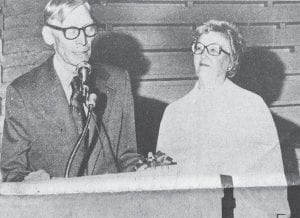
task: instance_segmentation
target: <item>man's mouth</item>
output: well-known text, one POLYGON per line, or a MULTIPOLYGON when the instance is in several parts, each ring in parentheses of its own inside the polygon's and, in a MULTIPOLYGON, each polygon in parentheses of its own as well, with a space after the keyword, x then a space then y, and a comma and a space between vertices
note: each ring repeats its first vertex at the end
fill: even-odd
POLYGON ((79 51, 73 52, 76 54, 83 54, 88 52, 88 50, 83 50, 85 51, 79 51))
POLYGON ((90 49, 86 48, 84 49, 83 47, 81 51, 81 49, 79 50, 74 51, 74 53, 79 54, 87 53, 89 50, 90 49))
POLYGON ((198 65, 203 66, 204 66, 208 67, 209 65, 205 63, 201 63, 198 65))

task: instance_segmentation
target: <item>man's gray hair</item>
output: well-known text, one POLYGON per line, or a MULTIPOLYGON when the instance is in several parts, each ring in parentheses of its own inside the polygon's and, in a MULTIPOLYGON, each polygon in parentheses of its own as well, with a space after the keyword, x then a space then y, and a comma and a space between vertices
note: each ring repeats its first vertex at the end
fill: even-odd
POLYGON ((44 24, 48 23, 51 20, 56 20, 62 23, 69 13, 75 9, 79 6, 84 5, 90 10, 90 6, 88 2, 88 0, 50 0, 45 7, 44 12, 44 24))

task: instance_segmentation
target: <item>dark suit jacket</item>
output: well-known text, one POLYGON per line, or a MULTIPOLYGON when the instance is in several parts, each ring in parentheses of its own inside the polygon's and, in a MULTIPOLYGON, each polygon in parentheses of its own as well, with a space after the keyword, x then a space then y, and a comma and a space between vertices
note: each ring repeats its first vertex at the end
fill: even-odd
MULTIPOLYGON (((22 181, 27 174, 38 169, 43 169, 54 177, 63 177, 65 168, 70 153, 79 136, 65 93, 53 66, 52 58, 49 58, 45 63, 13 81, 7 89, 6 112, 4 125, 1 161, 2 176, 4 181, 22 181)), ((97 107, 95 111, 97 123, 100 127, 100 135, 95 130, 95 121, 91 122, 89 133, 90 140, 88 162, 85 163, 86 168, 85 173, 89 175, 94 174, 113 173, 118 171, 117 164, 120 171, 132 171, 140 157, 137 153, 133 101, 130 82, 127 72, 118 68, 106 65, 95 64, 92 68, 93 82, 98 95, 97 107), (118 162, 113 159, 114 153, 118 162)), ((77 176, 84 163, 84 157, 87 148, 81 146, 75 158, 71 169, 70 176, 77 176)))

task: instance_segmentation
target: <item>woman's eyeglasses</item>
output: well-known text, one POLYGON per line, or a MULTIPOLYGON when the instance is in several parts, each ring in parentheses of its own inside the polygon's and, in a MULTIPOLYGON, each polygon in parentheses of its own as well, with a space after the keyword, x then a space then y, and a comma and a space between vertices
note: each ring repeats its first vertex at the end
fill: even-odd
POLYGON ((81 28, 75 27, 70 27, 64 28, 49 24, 44 24, 47 26, 56 30, 62 31, 66 39, 71 40, 78 38, 79 35, 81 30, 83 31, 85 36, 88 37, 92 37, 96 35, 98 31, 98 27, 97 24, 93 23, 92 24, 85 26, 81 28))
POLYGON ((193 54, 198 55, 203 54, 204 50, 206 49, 208 54, 214 56, 219 56, 221 53, 222 52, 228 55, 230 55, 230 53, 224 50, 220 45, 213 43, 214 44, 205 45, 199 42, 195 43, 193 43, 192 48, 192 50, 193 54))

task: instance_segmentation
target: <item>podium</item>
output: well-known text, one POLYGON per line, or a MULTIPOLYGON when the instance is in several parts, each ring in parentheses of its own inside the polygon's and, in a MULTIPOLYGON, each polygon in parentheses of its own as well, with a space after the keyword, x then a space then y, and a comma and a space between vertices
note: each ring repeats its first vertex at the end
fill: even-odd
POLYGON ((225 177, 232 181, 233 188, 230 183, 224 185, 224 176, 216 175, 197 175, 180 172, 177 168, 167 167, 159 169, 152 169, 138 172, 67 178, 58 178, 47 181, 14 183, 0 183, 0 217, 118 217, 197 217, 220 218, 224 217, 224 205, 226 205, 226 199, 234 200, 232 215, 236 218, 270 217, 279 218, 289 217, 289 208, 287 200, 287 190, 284 175, 232 175, 225 177), (224 196, 229 187, 232 191, 232 197, 224 196))

